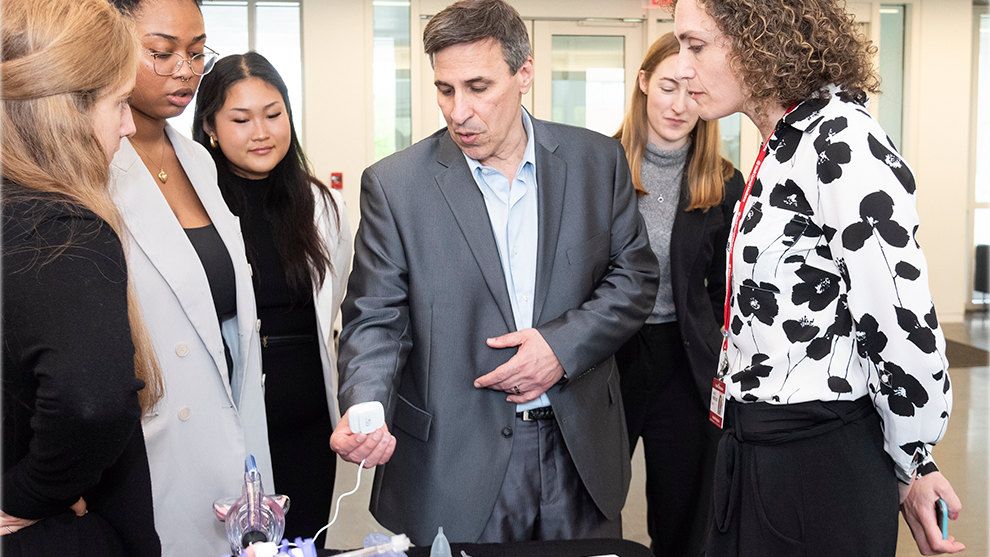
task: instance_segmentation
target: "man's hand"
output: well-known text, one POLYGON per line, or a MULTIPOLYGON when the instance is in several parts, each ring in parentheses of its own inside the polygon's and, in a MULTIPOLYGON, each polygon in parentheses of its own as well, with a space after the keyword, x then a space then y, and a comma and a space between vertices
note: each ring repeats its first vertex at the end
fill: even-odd
POLYGON ((497 348, 519 347, 517 353, 509 360, 491 372, 475 380, 474 384, 475 388, 487 388, 508 393, 507 401, 518 404, 528 402, 536 399, 563 377, 564 371, 556 356, 539 331, 534 328, 530 328, 486 340, 489 347, 497 348))
POLYGON ((340 420, 330 439, 330 448, 342 457, 345 461, 358 464, 365 460, 364 467, 369 468, 388 462, 394 451, 396 439, 390 434, 386 424, 370 434, 353 433, 349 426, 348 410, 340 420))
POLYGON ((933 555, 945 553, 956 553, 965 549, 963 544, 956 541, 951 534, 946 541, 942 539, 940 527, 936 522, 935 505, 938 498, 943 498, 947 504, 950 519, 956 520, 961 509, 961 503, 947 479, 938 472, 934 472, 913 480, 908 489, 906 496, 902 496, 900 509, 922 555, 933 555))

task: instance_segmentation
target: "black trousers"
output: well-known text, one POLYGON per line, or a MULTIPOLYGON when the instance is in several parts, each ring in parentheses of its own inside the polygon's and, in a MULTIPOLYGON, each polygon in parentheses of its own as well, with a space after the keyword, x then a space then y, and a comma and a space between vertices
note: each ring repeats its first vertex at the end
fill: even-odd
POLYGON ((719 445, 714 492, 714 522, 708 545, 708 557, 821 556, 893 557, 896 551, 899 495, 893 464, 885 451, 880 419, 868 396, 854 402, 811 402, 789 405, 729 402, 726 415, 727 428, 719 445))
POLYGON ((703 406, 687 360, 677 322, 654 325, 646 325, 624 344, 616 354, 630 443, 630 451, 634 450, 639 438, 643 439, 646 471, 647 526, 653 552, 658 556, 685 556, 696 557, 703 552, 709 526, 713 469, 719 432, 708 420, 708 408, 703 406))
MULTIPOLYGON (((307 343, 269 346, 263 349, 262 355, 265 374, 265 398, 274 482, 265 483, 264 487, 270 491, 273 484, 278 493, 290 496, 290 509, 286 516, 285 539, 293 540, 297 537, 310 538, 328 522, 332 504, 337 457, 329 447, 329 439, 332 429, 324 382, 318 342, 314 335, 313 340, 307 343)), ((323 547, 326 535, 325 531, 315 540, 317 547, 323 547)))

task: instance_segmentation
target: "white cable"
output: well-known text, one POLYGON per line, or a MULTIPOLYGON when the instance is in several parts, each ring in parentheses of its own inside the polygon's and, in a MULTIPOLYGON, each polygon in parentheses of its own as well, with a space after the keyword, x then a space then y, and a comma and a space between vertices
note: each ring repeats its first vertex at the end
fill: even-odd
POLYGON ((329 528, 335 522, 339 512, 340 501, 346 496, 353 494, 359 489, 361 480, 361 472, 367 459, 361 461, 358 470, 356 486, 349 492, 341 494, 338 498, 335 507, 334 515, 329 523, 323 527, 313 536, 313 540, 316 540, 320 534, 329 528))

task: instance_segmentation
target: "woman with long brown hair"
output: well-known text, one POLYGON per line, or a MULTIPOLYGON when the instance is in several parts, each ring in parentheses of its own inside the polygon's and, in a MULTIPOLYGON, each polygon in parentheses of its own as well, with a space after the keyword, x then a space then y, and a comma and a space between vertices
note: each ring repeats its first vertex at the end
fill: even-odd
POLYGON ((151 482, 140 416, 153 410, 162 393, 162 379, 138 307, 130 293, 128 272, 121 240, 126 235, 107 188, 108 166, 123 137, 135 131, 128 104, 137 64, 137 44, 127 23, 103 0, 5 0, 2 5, 2 96, 3 380, 3 496, 0 529, 3 555, 47 555, 158 556, 161 552, 152 510, 151 482))
POLYGON ((631 450, 642 436, 646 462, 647 524, 655 555, 698 555, 703 548, 707 526, 712 473, 718 430, 708 420, 708 405, 723 321, 725 246, 734 203, 739 199, 743 184, 741 175, 722 155, 718 122, 701 120, 683 82, 673 78, 679 46, 671 32, 654 41, 642 63, 630 108, 616 137, 624 146, 651 244, 660 264, 660 285, 652 312, 645 325, 616 353, 631 450))

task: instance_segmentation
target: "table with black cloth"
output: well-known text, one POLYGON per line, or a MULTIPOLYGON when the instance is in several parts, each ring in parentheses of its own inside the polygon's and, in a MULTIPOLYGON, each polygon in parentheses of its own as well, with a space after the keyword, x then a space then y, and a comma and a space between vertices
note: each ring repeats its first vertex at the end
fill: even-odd
MULTIPOLYGON (((616 539, 583 539, 579 540, 531 541, 493 544, 450 543, 452 557, 461 557, 462 550, 470 557, 588 557, 606 555, 616 555, 620 557, 653 557, 651 551, 646 547, 633 541, 616 539)), ((430 557, 431 546, 410 547, 406 552, 408 557, 430 557)), ((339 554, 350 550, 337 550, 327 549, 317 551, 318 556, 330 556, 339 554)))

